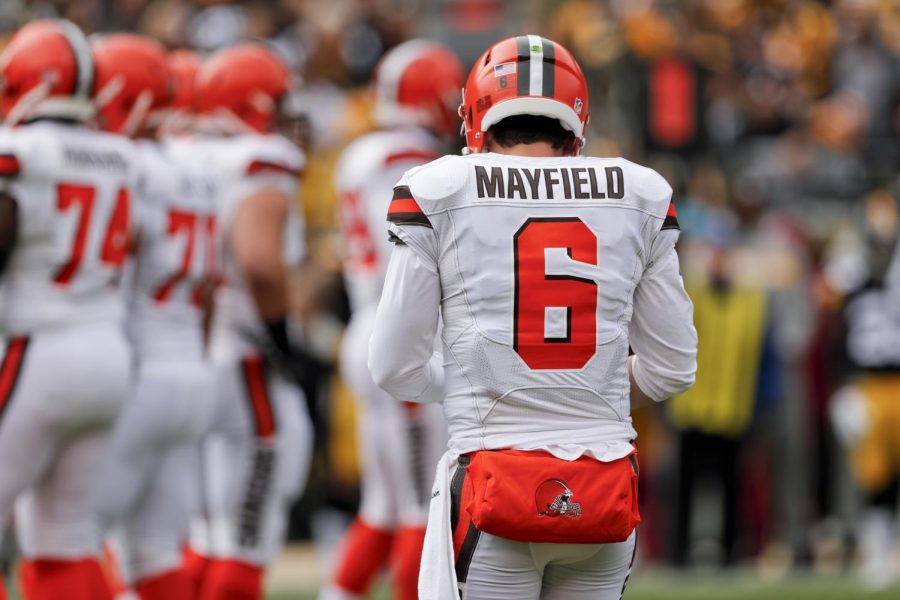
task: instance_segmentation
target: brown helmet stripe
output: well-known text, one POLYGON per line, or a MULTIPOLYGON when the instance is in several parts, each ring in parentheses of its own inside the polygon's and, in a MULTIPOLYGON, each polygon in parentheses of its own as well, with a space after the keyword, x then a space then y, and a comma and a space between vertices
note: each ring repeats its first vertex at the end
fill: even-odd
POLYGON ((529 46, 528 36, 522 36, 516 37, 517 53, 517 95, 521 96, 525 96, 529 95, 531 63, 531 52, 529 46))
POLYGON ((541 38, 543 53, 543 59, 542 63, 543 71, 542 95, 546 97, 554 97, 555 91, 555 48, 553 43, 545 38, 541 38))

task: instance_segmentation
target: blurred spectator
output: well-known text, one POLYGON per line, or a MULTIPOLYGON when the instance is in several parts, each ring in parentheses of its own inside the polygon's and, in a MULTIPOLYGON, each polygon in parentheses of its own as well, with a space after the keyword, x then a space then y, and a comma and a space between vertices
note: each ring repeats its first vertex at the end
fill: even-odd
MULTIPOLYGON (((685 282, 688 292, 694 302, 694 317, 699 337, 697 382, 689 392, 669 401, 668 410, 672 424, 678 433, 679 457, 673 560, 676 565, 685 566, 699 547, 692 533, 697 498, 705 479, 717 482, 721 520, 717 531, 716 556, 704 558, 715 560, 726 566, 734 565, 737 555, 739 501, 743 487, 747 485, 746 470, 741 468, 742 450, 758 404, 772 401, 776 370, 769 329, 769 302, 766 290, 737 283, 731 273, 734 266, 729 248, 719 246, 713 252, 708 275, 702 280, 685 282)), ((727 236, 727 226, 721 232, 727 236)))
POLYGON ((885 190, 877 190, 867 197, 861 224, 848 231, 848 235, 836 242, 826 265, 826 282, 833 291, 844 298, 843 315, 845 334, 842 349, 846 360, 845 385, 836 392, 831 409, 836 432, 848 450, 855 483, 864 494, 865 506, 857 529, 863 554, 863 578, 867 586, 879 588, 894 582, 898 576, 894 562, 896 546, 895 522, 900 486, 900 342, 900 290, 896 276, 900 269, 900 219, 896 200, 885 190))

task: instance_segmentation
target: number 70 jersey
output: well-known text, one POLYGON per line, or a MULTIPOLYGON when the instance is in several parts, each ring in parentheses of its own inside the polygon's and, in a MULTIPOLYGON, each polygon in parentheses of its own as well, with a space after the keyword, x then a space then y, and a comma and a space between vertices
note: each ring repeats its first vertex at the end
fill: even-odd
POLYGON ((441 285, 446 399, 445 404, 453 445, 462 452, 483 447, 548 448, 565 431, 566 442, 581 444, 632 439, 627 361, 636 287, 654 262, 672 254, 678 226, 671 205, 672 188, 656 172, 620 158, 558 157, 528 158, 489 154, 450 156, 408 172, 395 189, 388 215, 391 233, 439 273, 441 285))
POLYGON ((118 284, 122 268, 128 256, 133 210, 131 195, 135 179, 133 147, 125 138, 91 130, 78 125, 53 122, 39 122, 14 128, 0 129, 0 187, 16 199, 18 211, 18 237, 16 247, 0 280, 0 334, 22 334, 50 328, 95 322, 121 321, 123 310, 118 284))

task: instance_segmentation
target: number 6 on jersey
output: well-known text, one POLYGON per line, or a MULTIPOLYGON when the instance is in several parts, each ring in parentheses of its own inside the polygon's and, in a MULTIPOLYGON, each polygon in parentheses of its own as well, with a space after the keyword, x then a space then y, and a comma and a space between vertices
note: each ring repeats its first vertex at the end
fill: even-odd
POLYGON ((514 349, 532 370, 582 369, 596 352, 598 289, 596 281, 572 275, 547 275, 546 249, 564 249, 572 260, 597 266, 597 237, 583 221, 575 217, 528 218, 514 236, 514 349))

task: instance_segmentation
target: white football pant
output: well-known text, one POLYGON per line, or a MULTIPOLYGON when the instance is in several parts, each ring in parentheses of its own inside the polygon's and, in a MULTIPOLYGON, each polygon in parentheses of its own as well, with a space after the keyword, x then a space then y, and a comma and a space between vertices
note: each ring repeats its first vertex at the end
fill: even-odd
POLYGON ((104 530, 116 521, 123 520, 121 534, 123 571, 135 582, 177 568, 181 563, 183 546, 187 538, 189 514, 193 512, 194 492, 199 474, 196 447, 209 426, 212 415, 212 380, 209 367, 198 360, 179 360, 176 356, 169 360, 153 360, 142 363, 129 400, 115 427, 110 448, 101 468, 94 504, 104 530))
MULTIPOLYGON (((118 324, 110 323, 68 327, 34 333, 27 340, 21 362, 9 395, 4 400, 0 423, 0 519, 6 519, 15 504, 17 535, 23 554, 28 558, 77 559, 100 552, 100 537, 90 507, 90 500, 100 463, 107 449, 110 430, 126 396, 129 370, 129 348, 118 324)), ((8 357, 12 344, 10 339, 0 341, 0 356, 8 357)))

